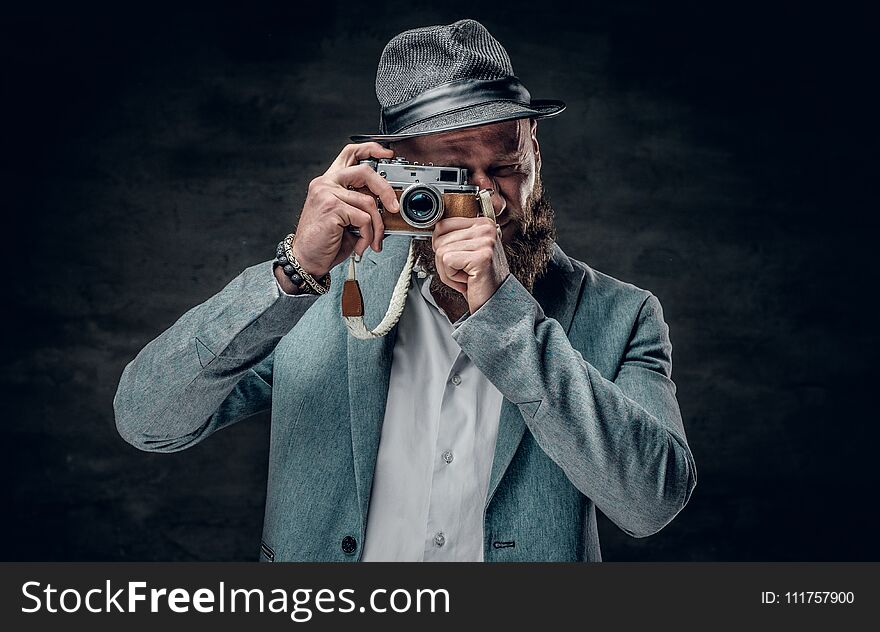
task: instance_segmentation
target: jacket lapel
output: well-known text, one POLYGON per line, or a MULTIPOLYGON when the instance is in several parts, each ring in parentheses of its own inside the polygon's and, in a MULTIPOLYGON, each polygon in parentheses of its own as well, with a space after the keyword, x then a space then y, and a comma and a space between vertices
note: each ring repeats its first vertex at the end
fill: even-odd
MULTIPOLYGON (((558 245, 554 243, 554 250, 546 273, 536 281, 533 296, 538 301, 547 317, 557 320, 563 329, 568 334, 576 307, 585 272, 581 269, 573 266, 568 258, 558 245)), ((524 418, 516 404, 504 397, 502 405, 497 437, 486 502, 488 506, 521 441, 526 429, 524 418)))
MULTIPOLYGON (((393 348, 397 330, 396 325, 385 337, 369 340, 358 340, 347 333, 348 373, 353 461, 360 511, 365 524, 388 392, 393 348)), ((409 245, 409 239, 395 237, 384 241, 382 253, 367 252, 357 267, 357 275, 364 300, 364 320, 368 328, 374 327, 379 323, 388 307, 394 287, 405 263, 409 245)))

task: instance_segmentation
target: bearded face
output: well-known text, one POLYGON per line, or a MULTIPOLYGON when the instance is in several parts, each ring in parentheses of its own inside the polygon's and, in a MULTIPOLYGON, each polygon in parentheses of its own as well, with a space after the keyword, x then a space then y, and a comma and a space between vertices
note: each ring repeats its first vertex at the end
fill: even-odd
MULTIPOLYGON (((523 207, 521 217, 511 218, 510 222, 514 229, 512 236, 504 239, 503 246, 506 258, 511 272, 527 290, 532 291, 536 280, 544 273, 551 257, 556 235, 553 209, 545 192, 541 178, 537 174, 534 187, 523 207)), ((429 240, 415 240, 414 251, 418 261, 427 272, 433 276, 430 289, 434 295, 450 301, 459 301, 464 298, 458 291, 444 284, 437 274, 433 248, 429 240)))
MULTIPOLYGON (((544 271, 550 259, 555 238, 554 215, 540 178, 541 158, 537 135, 537 121, 533 119, 518 119, 407 139, 394 143, 392 147, 396 154, 413 161, 438 165, 453 165, 468 169, 468 184, 495 191, 491 198, 496 218, 502 230, 502 242, 510 272, 531 292, 535 281, 544 271)), ((433 295, 440 301, 461 305, 466 299, 461 293, 444 284, 436 273, 435 254, 430 241, 416 240, 414 248, 422 266, 433 276, 431 288, 433 295)))

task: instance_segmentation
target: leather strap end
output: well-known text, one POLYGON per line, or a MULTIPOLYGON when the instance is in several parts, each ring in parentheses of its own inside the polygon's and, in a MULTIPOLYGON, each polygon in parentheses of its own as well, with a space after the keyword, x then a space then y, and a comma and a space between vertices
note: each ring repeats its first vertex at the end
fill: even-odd
POLYGON ((342 294, 342 315, 345 317, 360 317, 364 316, 363 300, 358 281, 350 279, 344 282, 342 294))

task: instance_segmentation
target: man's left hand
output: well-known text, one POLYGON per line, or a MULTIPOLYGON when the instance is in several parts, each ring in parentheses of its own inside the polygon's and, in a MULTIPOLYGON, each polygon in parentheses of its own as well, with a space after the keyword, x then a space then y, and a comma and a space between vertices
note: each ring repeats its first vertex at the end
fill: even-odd
POLYGON ((435 263, 437 271, 442 281, 465 296, 471 314, 481 307, 495 292, 510 273, 501 240, 498 235, 495 222, 487 217, 470 218, 450 217, 437 222, 433 234, 432 245, 435 252, 435 263))

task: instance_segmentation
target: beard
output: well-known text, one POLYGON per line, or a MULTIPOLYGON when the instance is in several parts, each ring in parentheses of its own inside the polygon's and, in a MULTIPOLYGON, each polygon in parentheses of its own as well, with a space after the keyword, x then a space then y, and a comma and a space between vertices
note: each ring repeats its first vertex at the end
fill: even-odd
MULTIPOLYGON (((535 184, 524 205, 522 217, 512 218, 510 224, 516 231, 510 240, 502 244, 510 271, 529 292, 533 291, 535 281, 544 274, 551 258, 556 236, 554 212, 544 188, 539 174, 535 184)), ((459 302, 466 299, 461 293, 443 283, 436 271, 435 253, 429 240, 415 240, 414 245, 414 254, 428 274, 432 275, 430 290, 439 298, 452 302, 459 302)))

